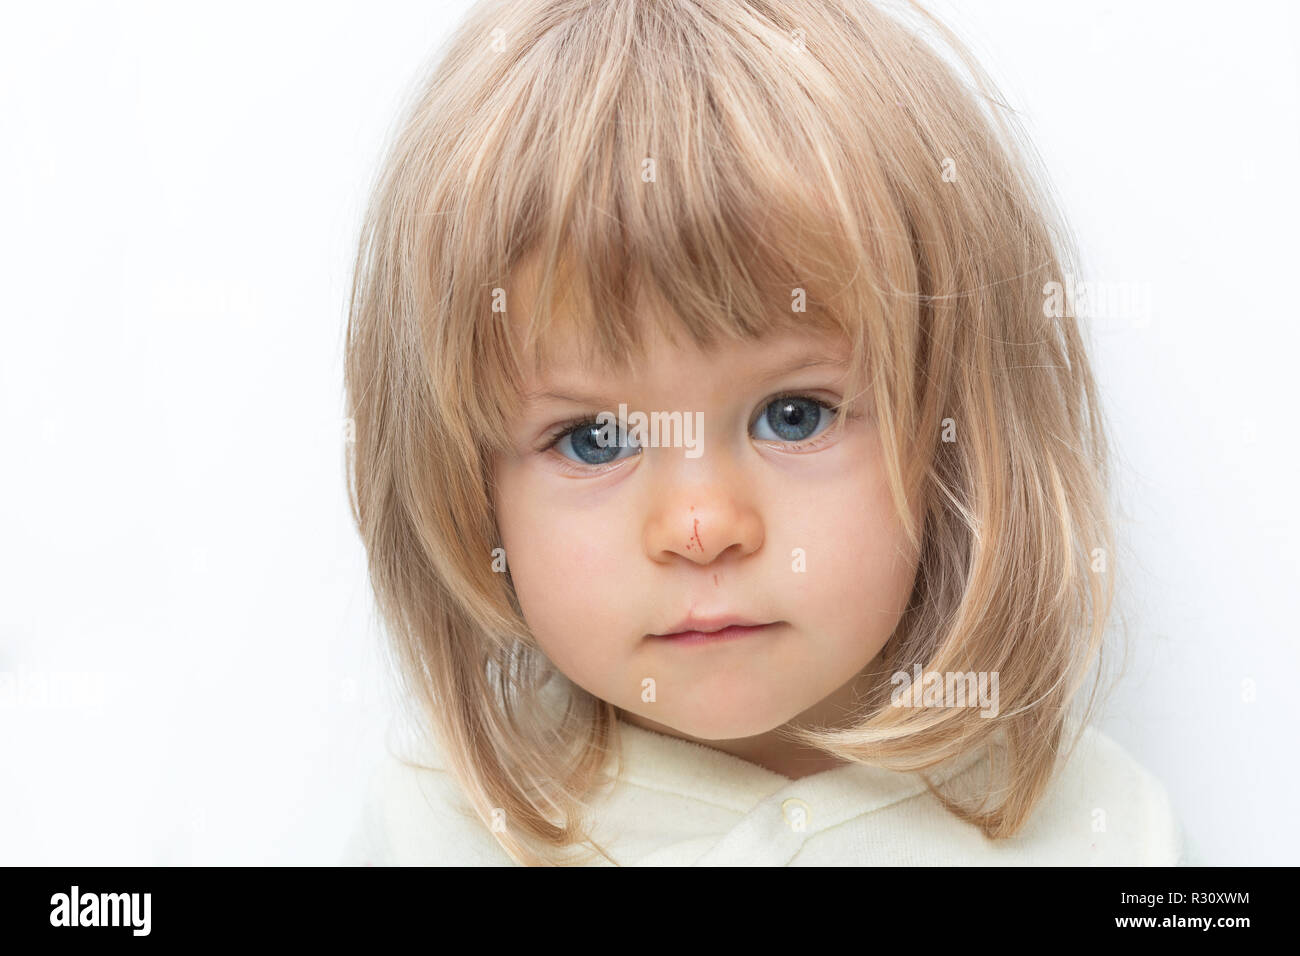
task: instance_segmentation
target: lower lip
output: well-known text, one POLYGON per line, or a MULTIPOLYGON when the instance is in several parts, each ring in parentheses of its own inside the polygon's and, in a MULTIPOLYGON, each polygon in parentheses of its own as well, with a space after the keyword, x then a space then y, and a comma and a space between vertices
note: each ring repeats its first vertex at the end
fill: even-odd
POLYGON ((676 644, 711 644, 760 634, 774 628, 776 624, 756 626, 732 626, 713 632, 689 631, 666 635, 656 635, 656 639, 670 642, 676 644))

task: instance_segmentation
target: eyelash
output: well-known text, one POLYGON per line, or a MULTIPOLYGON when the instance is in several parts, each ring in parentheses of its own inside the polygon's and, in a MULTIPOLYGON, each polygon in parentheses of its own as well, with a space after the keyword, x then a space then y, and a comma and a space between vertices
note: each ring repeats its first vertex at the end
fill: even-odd
MULTIPOLYGON (((839 404, 834 404, 800 391, 775 394, 760 405, 758 414, 748 423, 751 429, 765 411, 774 402, 786 399, 798 399, 810 402, 836 415, 835 420, 818 436, 799 442, 777 442, 765 440, 768 444, 779 444, 783 449, 804 450, 822 443, 843 421, 856 418, 857 414, 839 404)), ((557 424, 547 435, 537 452, 545 454, 551 450, 565 437, 580 427, 598 426, 600 422, 596 418, 596 413, 589 413, 557 424)), ((602 470, 609 470, 614 466, 583 466, 561 456, 561 462, 565 469, 573 473, 587 475, 598 473, 602 470)))

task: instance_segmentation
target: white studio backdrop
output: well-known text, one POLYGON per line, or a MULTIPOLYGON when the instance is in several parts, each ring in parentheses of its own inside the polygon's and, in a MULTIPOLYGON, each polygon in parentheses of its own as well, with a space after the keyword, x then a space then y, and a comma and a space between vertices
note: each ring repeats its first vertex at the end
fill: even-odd
MULTIPOLYGON (((0 419, 6 441, 0 489, 0 865, 332 864, 351 826, 393 704, 359 543, 348 514, 342 458, 342 357, 345 305, 361 210, 402 95, 469 6, 463 2, 240 4, 97 3, 7 4, 0 45, 0 266, 3 281, 0 419)), ((1297 863, 1300 829, 1295 817, 1298 647, 1295 406, 1296 298, 1300 94, 1297 13, 1291 2, 1040 3, 1035 0, 946 0, 931 7, 968 42, 1024 119, 1082 247, 1089 276, 1148 295, 1145 318, 1096 323, 1092 355, 1118 446, 1125 595, 1134 655, 1100 724, 1166 784, 1199 857, 1212 865, 1297 863)))

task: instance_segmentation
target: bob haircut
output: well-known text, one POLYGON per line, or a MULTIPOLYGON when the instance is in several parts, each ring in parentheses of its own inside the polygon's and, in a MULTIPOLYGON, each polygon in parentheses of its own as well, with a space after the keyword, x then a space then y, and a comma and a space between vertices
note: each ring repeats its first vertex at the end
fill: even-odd
POLYGON ((503 810, 510 826, 493 834, 516 863, 565 866, 592 849, 589 798, 619 746, 616 708, 563 679, 530 636, 509 576, 492 565, 498 537, 491 461, 506 441, 529 345, 535 361, 557 305, 602 363, 635 363, 644 344, 640 296, 653 295, 699 346, 793 327, 838 330, 851 342, 855 389, 871 390, 894 500, 921 561, 908 607, 878 659, 879 681, 850 728, 785 728, 782 732, 847 760, 920 774, 946 808, 996 840, 1018 832, 1078 738, 1099 692, 1081 693, 1100 652, 1113 598, 1107 440, 1084 344, 1073 316, 1045 307, 1049 284, 1068 280, 1076 254, 1009 109, 961 42, 919 5, 888 12, 864 0, 486 0, 475 7, 411 92, 374 184, 355 264, 346 347, 349 495, 400 683, 482 821, 503 810), (1002 707, 992 720, 970 708, 889 707, 890 672, 998 672, 1002 707), (970 801, 942 792, 926 773, 985 746, 993 772, 970 801), (537 263, 540 286, 521 350, 501 315, 523 262, 537 263), (806 311, 791 310, 794 291, 806 293, 806 311), (563 707, 544 705, 554 685, 563 707))

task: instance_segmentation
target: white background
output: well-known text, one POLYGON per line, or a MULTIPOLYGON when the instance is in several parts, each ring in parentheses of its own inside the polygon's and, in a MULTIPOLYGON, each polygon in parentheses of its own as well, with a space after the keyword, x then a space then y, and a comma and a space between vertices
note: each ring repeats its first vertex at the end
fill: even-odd
MULTIPOLYGON (((361 549, 347 513, 341 442, 343 325, 360 213, 399 99, 467 5, 429 3, 9 4, 0 36, 0 429, 0 677, 0 864, 333 863, 350 828, 391 707, 361 549), (80 674, 99 679, 80 694, 38 692, 80 674)), ((1165 782, 1198 855, 1207 863, 1297 864, 1297 598, 1296 303, 1300 98, 1295 4, 1284 2, 1041 3, 1036 0, 957 0, 933 6, 967 40, 1024 118, 1081 243, 1091 277, 1151 289, 1151 321, 1099 325, 1093 353, 1120 455, 1124 584, 1134 655, 1100 725, 1165 782)))

